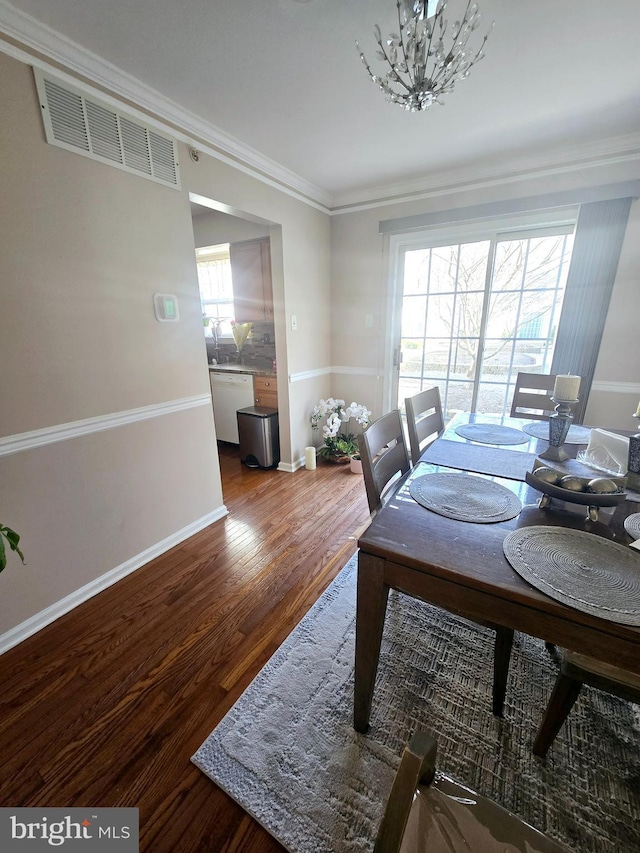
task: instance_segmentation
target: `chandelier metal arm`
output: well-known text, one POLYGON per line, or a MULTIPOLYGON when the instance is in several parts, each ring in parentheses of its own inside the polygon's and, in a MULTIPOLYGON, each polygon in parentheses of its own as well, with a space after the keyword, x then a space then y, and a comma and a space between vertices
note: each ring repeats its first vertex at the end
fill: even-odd
MULTIPOLYGON (((394 64, 391 60, 382 42, 381 36, 377 41, 377 42, 385 58, 392 70, 394 69, 394 64)), ((395 82, 403 86, 407 91, 407 92, 411 92, 411 87, 407 85, 397 73, 396 74, 394 81, 395 82)), ((403 55, 404 53, 404 46, 403 48, 403 55)), ((409 76, 411 81, 410 74, 409 76)))
MULTIPOLYGON (((409 60, 407 57, 407 52, 404 45, 404 36, 402 32, 402 21, 400 17, 400 8, 401 0, 397 0, 396 5, 396 10, 398 14, 398 32, 400 35, 400 46, 402 49, 402 56, 405 65, 409 68, 409 60)), ((413 85, 414 81, 411 76, 411 72, 407 70, 407 76, 413 85)), ((405 89, 409 92, 411 91, 410 87, 405 84, 405 89)))
MULTIPOLYGON (((447 67, 454 58, 453 47, 447 56, 442 66, 439 70, 437 75, 432 78, 433 83, 439 82, 442 77, 446 76, 447 67)), ((485 35, 482 43, 472 60, 469 61, 468 70, 470 70, 475 64, 482 53, 489 35, 485 35)))
POLYGON ((475 54, 467 46, 481 20, 476 0, 467 0, 463 17, 452 25, 451 32, 447 34, 448 21, 443 17, 448 1, 439 0, 434 13, 429 17, 427 0, 395 0, 398 22, 399 34, 391 33, 384 42, 380 28, 376 24, 374 34, 379 49, 376 53, 377 58, 386 64, 387 70, 379 75, 374 74, 357 41, 356 45, 369 77, 387 96, 389 100, 412 112, 426 110, 434 103, 441 104, 441 97, 454 91, 455 83, 467 78, 473 65, 484 57, 483 51, 488 37, 488 32, 475 54), (450 43, 448 51, 445 46, 445 35, 450 43))

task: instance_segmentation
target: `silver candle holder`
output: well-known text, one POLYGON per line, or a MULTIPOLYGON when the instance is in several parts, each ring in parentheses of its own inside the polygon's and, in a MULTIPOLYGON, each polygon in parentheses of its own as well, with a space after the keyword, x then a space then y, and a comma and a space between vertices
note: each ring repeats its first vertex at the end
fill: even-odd
POLYGON ((573 419, 572 408, 579 400, 559 400, 554 397, 550 397, 555 405, 555 414, 552 414, 549 419, 549 447, 542 453, 537 455, 541 459, 558 462, 563 462, 571 457, 564 451, 563 446, 573 419))
MULTIPOLYGON (((629 439, 629 448, 628 463, 627 482, 628 486, 636 491, 640 491, 640 433, 632 435, 629 439)), ((633 415, 640 427, 640 414, 637 410, 633 415)))

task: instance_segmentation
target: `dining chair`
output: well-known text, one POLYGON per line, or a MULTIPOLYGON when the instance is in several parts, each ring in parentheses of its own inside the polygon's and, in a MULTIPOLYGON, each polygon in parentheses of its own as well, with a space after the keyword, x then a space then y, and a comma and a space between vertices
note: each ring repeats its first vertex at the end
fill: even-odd
POLYGON ((628 701, 636 703, 640 703, 640 676, 627 670, 601 662, 589 656, 564 649, 559 673, 548 704, 538 729, 532 751, 536 756, 544 757, 571 710, 584 684, 610 693, 628 701))
POLYGON ((443 433, 444 429, 444 423, 439 386, 435 386, 405 399, 405 407, 410 448, 411 461, 414 466, 417 462, 423 449, 443 433))
MULTIPOLYGON (((394 494, 396 484, 411 468, 405 440, 400 411, 395 409, 379 418, 358 436, 358 441, 369 508, 372 515, 377 512, 384 501, 394 494)), ((477 619, 476 623, 484 626, 495 632, 492 702, 492 714, 502 717, 514 631, 498 625, 477 619)))
POLYGON ((384 496, 391 493, 391 485, 411 468, 405 440, 400 411, 396 409, 384 415, 368 426, 366 430, 358 436, 358 441, 369 508, 371 513, 375 512, 381 504, 384 496))
POLYGON ((374 853, 450 853, 454 850, 474 851, 474 853, 502 853, 506 850, 533 853, 568 853, 568 848, 545 835, 505 808, 436 770, 436 739, 424 732, 416 732, 405 747, 392 787, 375 843, 374 853))
POLYGON ((555 405, 551 398, 556 376, 549 374, 540 374, 520 372, 517 375, 510 416, 516 418, 524 418, 538 420, 548 420, 550 415, 555 411, 555 405))

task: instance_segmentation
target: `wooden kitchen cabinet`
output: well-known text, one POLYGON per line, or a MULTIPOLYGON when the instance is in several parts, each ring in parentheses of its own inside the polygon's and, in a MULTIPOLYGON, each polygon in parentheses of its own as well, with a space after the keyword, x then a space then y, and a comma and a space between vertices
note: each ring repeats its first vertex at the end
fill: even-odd
POLYGON ((268 322, 273 320, 273 295, 269 237, 260 239, 233 243, 229 247, 234 299, 234 313, 237 322, 268 322))
POLYGON ((277 390, 277 378, 274 376, 254 375, 254 395, 255 405, 258 406, 278 409, 277 390))

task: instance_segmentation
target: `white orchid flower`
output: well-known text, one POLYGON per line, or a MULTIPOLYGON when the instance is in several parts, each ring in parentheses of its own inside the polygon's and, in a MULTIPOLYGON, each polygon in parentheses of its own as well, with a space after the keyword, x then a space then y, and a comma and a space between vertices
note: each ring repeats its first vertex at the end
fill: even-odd
POLYGON ((326 421, 322 429, 324 441, 324 446, 319 453, 331 456, 342 456, 357 452, 358 448, 356 437, 349 428, 350 421, 354 419, 364 430, 370 425, 371 411, 364 406, 353 401, 347 406, 343 399, 330 397, 322 400, 312 408, 311 425, 314 429, 319 429, 321 420, 326 417, 326 421))

